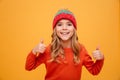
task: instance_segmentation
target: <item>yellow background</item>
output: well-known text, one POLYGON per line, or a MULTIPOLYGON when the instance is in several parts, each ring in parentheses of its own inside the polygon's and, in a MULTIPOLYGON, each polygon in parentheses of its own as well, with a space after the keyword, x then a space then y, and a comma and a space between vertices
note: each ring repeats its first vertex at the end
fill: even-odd
POLYGON ((45 73, 45 66, 43 65, 39 66, 37 69, 30 72, 25 70, 25 62, 27 54, 31 51, 31 49, 39 43, 40 39, 44 39, 45 44, 47 45, 49 44, 51 40, 52 28, 52 21, 54 16, 56 12, 60 9, 68 8, 70 10, 75 14, 77 22, 77 28, 78 26, 77 33, 78 31, 79 41, 83 44, 84 44, 90 55, 91 55, 92 51, 97 47, 95 46, 100 45, 101 50, 104 54, 105 56, 105 60, 103 68, 98 76, 92 76, 83 66, 82 80, 120 80, 120 39, 119 10, 119 4, 120 4, 119 0, 0 0, 0 80, 44 80, 45 73))

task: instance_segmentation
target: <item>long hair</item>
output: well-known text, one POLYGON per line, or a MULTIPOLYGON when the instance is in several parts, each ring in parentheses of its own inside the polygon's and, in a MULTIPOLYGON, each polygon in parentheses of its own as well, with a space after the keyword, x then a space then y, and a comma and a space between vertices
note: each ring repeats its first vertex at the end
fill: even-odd
MULTIPOLYGON (((50 62, 55 61, 59 63, 61 62, 56 58, 60 56, 60 57, 65 58, 64 53, 63 47, 62 47, 60 38, 58 37, 55 29, 54 28, 52 35, 51 34, 52 39, 51 44, 51 59, 49 60, 50 62)), ((76 30, 74 30, 74 34, 72 35, 71 40, 72 46, 71 44, 72 48, 74 54, 73 61, 78 64, 79 64, 80 60, 79 58, 80 50, 80 44, 78 42, 78 38, 76 30)))

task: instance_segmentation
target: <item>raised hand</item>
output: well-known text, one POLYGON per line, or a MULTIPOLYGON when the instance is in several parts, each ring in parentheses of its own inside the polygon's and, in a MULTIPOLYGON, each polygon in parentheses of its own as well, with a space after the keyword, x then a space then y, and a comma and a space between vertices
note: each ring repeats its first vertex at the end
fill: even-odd
POLYGON ((96 60, 100 60, 104 59, 104 55, 101 53, 99 45, 98 48, 97 46, 95 51, 93 51, 93 58, 96 60))
POLYGON ((39 44, 34 48, 33 47, 32 53, 33 51, 33 55, 34 53, 35 55, 39 53, 44 53, 45 49, 46 49, 46 45, 45 45, 43 40, 41 40, 39 44))

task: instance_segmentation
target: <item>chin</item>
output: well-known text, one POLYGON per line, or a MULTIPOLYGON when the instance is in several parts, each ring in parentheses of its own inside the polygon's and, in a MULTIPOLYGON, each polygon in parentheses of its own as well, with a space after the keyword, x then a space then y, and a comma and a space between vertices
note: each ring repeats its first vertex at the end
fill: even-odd
POLYGON ((63 38, 65 39, 61 38, 62 41, 69 41, 71 39, 69 38, 63 38))

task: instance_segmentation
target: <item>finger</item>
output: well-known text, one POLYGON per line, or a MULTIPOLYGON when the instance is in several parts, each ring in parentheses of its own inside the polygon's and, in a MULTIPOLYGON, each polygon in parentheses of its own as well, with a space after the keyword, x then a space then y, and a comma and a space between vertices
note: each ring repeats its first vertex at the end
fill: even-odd
POLYGON ((99 44, 96 48, 96 50, 100 50, 100 47, 99 44))
POLYGON ((41 38, 40 43, 42 43, 43 45, 44 42, 43 38, 42 40, 41 38))

